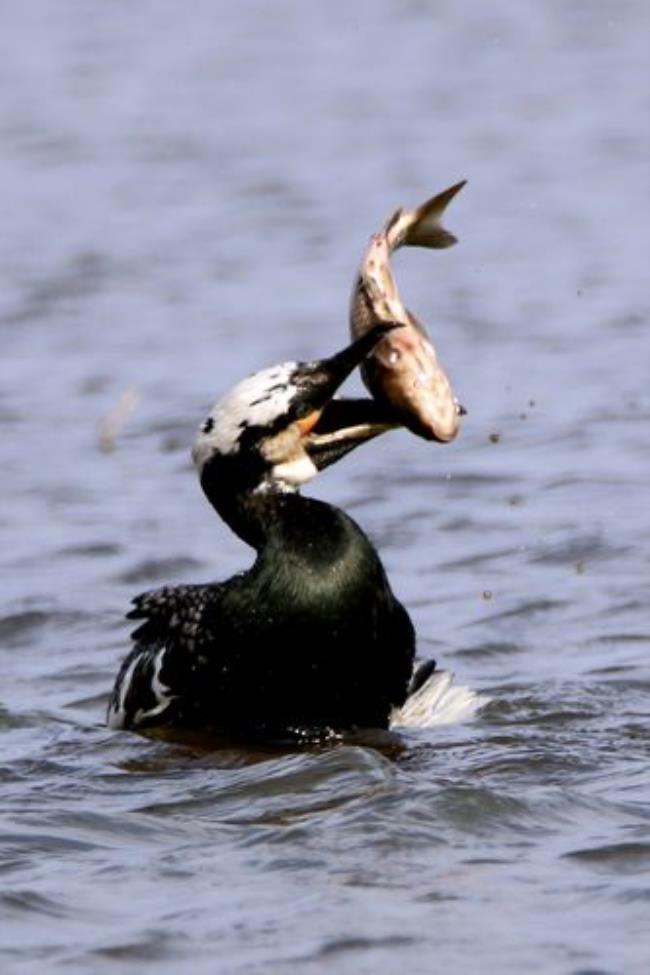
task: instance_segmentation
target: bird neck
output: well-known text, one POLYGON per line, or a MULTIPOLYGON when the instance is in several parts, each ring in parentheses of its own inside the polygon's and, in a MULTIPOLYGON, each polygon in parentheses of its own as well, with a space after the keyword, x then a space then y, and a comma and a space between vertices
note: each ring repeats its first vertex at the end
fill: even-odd
POLYGON ((308 506, 309 502, 294 492, 287 492, 274 484, 259 488, 259 478, 255 476, 241 476, 239 469, 229 469, 223 464, 213 465, 201 476, 201 485, 207 498, 222 519, 241 539, 259 552, 266 546, 270 538, 284 535, 283 527, 291 520, 292 515, 299 518, 299 509, 303 506, 308 506))
POLYGON ((264 552, 273 559, 273 552, 280 561, 290 557, 292 561, 325 565, 339 559, 343 553, 354 549, 372 562, 378 557, 362 530, 341 510, 324 502, 270 485, 264 489, 254 488, 241 482, 235 487, 232 478, 203 476, 201 482, 206 496, 224 522, 246 543, 260 553, 264 552))
POLYGON ((218 514, 241 539, 259 552, 264 549, 272 538, 285 535, 284 529, 291 519, 291 511, 297 514, 296 502, 299 507, 308 502, 297 494, 289 494, 274 488, 262 491, 248 491, 209 498, 218 514))

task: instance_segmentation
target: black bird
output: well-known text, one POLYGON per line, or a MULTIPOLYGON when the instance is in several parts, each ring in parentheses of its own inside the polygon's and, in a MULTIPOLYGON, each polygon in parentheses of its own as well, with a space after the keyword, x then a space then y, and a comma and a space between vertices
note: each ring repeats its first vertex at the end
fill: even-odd
POLYGON ((415 639, 409 615, 393 593, 377 551, 359 526, 337 507, 299 495, 297 488, 358 445, 398 424, 387 408, 367 399, 349 400, 332 398, 343 381, 394 325, 380 325, 331 358, 307 363, 288 362, 254 374, 237 385, 211 412, 201 426, 193 448, 193 457, 206 498, 235 533, 258 552, 251 569, 221 583, 167 587, 137 596, 127 618, 142 621, 132 635, 134 646, 119 671, 108 709, 110 728, 178 727, 247 735, 301 734, 363 727, 386 728, 391 715, 433 670, 431 661, 412 679, 415 639))

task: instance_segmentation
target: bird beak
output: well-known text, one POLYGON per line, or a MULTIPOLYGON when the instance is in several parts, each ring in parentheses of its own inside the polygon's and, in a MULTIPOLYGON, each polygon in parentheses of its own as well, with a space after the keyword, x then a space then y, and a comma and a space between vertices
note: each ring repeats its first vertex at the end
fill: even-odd
POLYGON ((311 460, 319 471, 339 460, 356 447, 381 434, 401 426, 400 422, 389 409, 369 399, 347 399, 341 398, 330 401, 322 411, 316 424, 303 440, 303 445, 311 460))
POLYGON ((357 446, 402 424, 389 407, 368 399, 332 399, 343 382, 374 348, 387 332, 401 326, 397 323, 385 323, 375 327, 336 355, 305 367, 305 374, 301 378, 301 387, 307 394, 303 403, 308 407, 297 420, 303 447, 319 471, 340 459, 357 446))

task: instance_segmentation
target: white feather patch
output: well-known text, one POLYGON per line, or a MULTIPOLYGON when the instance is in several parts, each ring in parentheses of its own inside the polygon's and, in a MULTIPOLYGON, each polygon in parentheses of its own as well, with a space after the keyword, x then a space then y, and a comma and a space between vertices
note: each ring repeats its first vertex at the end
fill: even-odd
POLYGON ((156 655, 154 662, 153 673, 151 679, 151 689, 158 703, 155 706, 147 710, 139 709, 135 712, 133 721, 136 726, 143 720, 157 715, 163 712, 175 697, 175 695, 171 694, 169 686, 163 684, 160 678, 160 673, 163 665, 166 649, 164 646, 156 655))
POLYGON ((119 691, 115 705, 110 705, 107 717, 107 725, 112 730, 119 730, 125 726, 126 710, 125 706, 128 693, 135 670, 140 660, 135 656, 120 682, 119 691))
POLYGON ((275 465, 272 470, 272 479, 275 484, 284 484, 290 489, 298 487, 314 478, 317 474, 318 470, 309 456, 305 453, 291 460, 275 465))
POLYGON ((220 401, 215 405, 201 425, 192 450, 194 464, 200 472, 209 458, 216 454, 226 455, 239 452, 241 434, 246 427, 255 426, 266 427, 279 417, 286 414, 296 393, 296 387, 291 382, 291 377, 297 367, 297 362, 289 361, 258 372, 241 381, 220 401))
POLYGON ((136 726, 143 720, 158 715, 166 709, 175 696, 170 693, 170 688, 161 681, 160 675, 164 661, 165 646, 153 656, 150 650, 135 657, 128 667, 121 680, 115 703, 110 705, 107 717, 107 724, 110 729, 117 730, 124 728, 127 724, 131 726, 136 726), (153 707, 146 709, 139 708, 131 717, 126 706, 134 677, 139 670, 138 678, 150 679, 150 689, 156 699, 156 703, 153 707))
POLYGON ((392 709, 389 727, 394 730, 404 727, 413 727, 426 728, 464 721, 473 718, 481 708, 489 702, 489 698, 466 687, 454 685, 454 674, 448 671, 435 671, 416 692, 409 696, 401 708, 392 709))

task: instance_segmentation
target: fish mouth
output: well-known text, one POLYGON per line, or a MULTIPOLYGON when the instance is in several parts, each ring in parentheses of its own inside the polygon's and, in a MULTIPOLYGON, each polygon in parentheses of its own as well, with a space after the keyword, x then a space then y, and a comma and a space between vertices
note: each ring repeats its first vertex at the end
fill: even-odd
POLYGON ((358 399, 336 398, 327 403, 319 413, 315 422, 302 437, 302 445, 319 472, 342 458, 352 450, 385 432, 400 427, 402 423, 393 410, 388 406, 369 399, 358 399))

